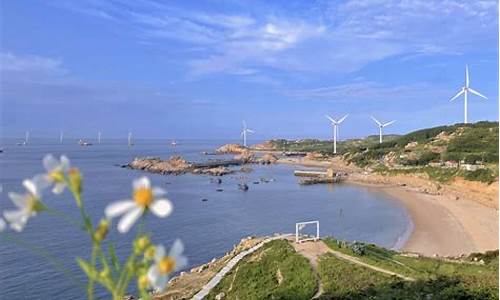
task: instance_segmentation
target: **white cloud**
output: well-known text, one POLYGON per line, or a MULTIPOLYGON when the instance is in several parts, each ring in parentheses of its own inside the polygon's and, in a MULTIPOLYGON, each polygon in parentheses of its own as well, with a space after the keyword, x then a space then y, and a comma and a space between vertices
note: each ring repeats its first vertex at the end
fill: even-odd
POLYGON ((14 54, 10 52, 0 52, 0 72, 4 73, 8 72, 17 73, 28 73, 38 75, 62 75, 68 72, 63 68, 61 60, 33 55, 27 55, 21 56, 14 54))
MULTIPOLYGON (((273 10, 261 3, 253 3, 252 10, 243 10, 236 5, 232 10, 188 9, 147 0, 132 2, 123 1, 105 2, 98 0, 86 0, 70 5, 71 9, 88 15, 101 17, 106 16, 133 25, 141 43, 153 46, 166 40, 178 42, 174 47, 185 48, 186 52, 195 47, 201 51, 191 52, 185 61, 189 75, 196 77, 216 73, 222 73, 243 76, 249 75, 244 70, 258 70, 271 69, 277 72, 297 72, 316 73, 320 72, 347 73, 356 71, 372 63, 396 56, 403 60, 432 55, 455 55, 478 50, 477 44, 491 43, 492 47, 497 44, 495 32, 498 26, 497 9, 498 3, 494 0, 469 1, 447 0, 373 0, 323 1, 314 8, 299 15, 288 7, 273 10)), ((478 51, 489 51, 487 46, 478 51)))
POLYGON ((351 83, 307 89, 291 90, 285 93, 286 95, 306 100, 320 100, 338 103, 361 102, 374 102, 381 101, 385 103, 388 101, 418 101, 424 99, 448 99, 453 94, 452 90, 440 88, 427 83, 423 83, 403 85, 388 86, 378 82, 362 80, 351 83))

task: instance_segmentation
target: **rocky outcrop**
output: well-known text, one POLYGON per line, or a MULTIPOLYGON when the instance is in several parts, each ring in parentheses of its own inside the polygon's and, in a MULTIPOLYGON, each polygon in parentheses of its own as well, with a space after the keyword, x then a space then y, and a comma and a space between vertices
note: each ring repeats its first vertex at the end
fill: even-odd
POLYGON ((163 160, 158 157, 148 157, 136 158, 130 163, 125 166, 132 169, 136 169, 143 170, 155 173, 166 174, 172 174, 176 175, 183 174, 192 170, 192 164, 183 159, 179 156, 174 156, 167 160, 163 160))
POLYGON ((277 162, 278 161, 278 157, 270 153, 265 153, 259 160, 259 162, 262 164, 273 164, 277 162))
POLYGON ((238 144, 227 144, 217 148, 215 152, 218 154, 241 154, 248 151, 247 148, 242 146, 238 144))
POLYGON ((226 165, 232 165, 238 163, 234 161, 218 161, 214 162, 212 161, 205 163, 192 163, 185 160, 179 156, 174 156, 167 160, 163 160, 158 157, 148 157, 136 158, 130 163, 122 167, 124 167, 156 173, 168 175, 179 175, 187 173, 212 175, 213 176, 220 176, 232 173, 234 172, 234 170, 227 168, 226 165))
POLYGON ((249 151, 245 149, 244 151, 234 157, 234 159, 243 161, 245 163, 249 163, 256 162, 255 157, 255 155, 249 151))
POLYGON ((192 173, 197 174, 204 174, 214 176, 221 176, 233 173, 235 171, 225 167, 214 167, 216 168, 211 168, 205 169, 201 168, 197 168, 192 171, 192 173))
POLYGON ((263 151, 271 151, 276 150, 274 145, 271 141, 267 141, 265 142, 260 144, 252 145, 251 148, 252 150, 263 151))

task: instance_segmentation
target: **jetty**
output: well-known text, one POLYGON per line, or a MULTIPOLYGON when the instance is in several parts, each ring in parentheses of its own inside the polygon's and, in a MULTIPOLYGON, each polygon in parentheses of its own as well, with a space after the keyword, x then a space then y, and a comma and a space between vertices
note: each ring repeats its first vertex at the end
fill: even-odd
POLYGON ((305 177, 307 178, 299 180, 299 184, 304 185, 319 184, 330 183, 328 184, 340 183, 343 179, 344 174, 340 173, 336 173, 332 168, 330 168, 324 171, 316 170, 295 170, 294 175, 298 177, 305 177))

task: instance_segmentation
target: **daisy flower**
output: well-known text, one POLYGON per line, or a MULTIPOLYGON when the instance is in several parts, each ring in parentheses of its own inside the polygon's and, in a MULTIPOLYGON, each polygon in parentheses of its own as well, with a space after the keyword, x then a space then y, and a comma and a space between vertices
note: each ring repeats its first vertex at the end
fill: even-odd
POLYGON ((55 194, 61 194, 64 190, 66 186, 65 178, 64 177, 66 172, 68 172, 70 168, 70 160, 63 154, 58 161, 52 154, 47 154, 43 160, 43 164, 47 172, 46 175, 46 179, 49 183, 54 184, 52 191, 55 194))
POLYGON ((181 240, 177 239, 174 243, 168 255, 166 255, 164 246, 158 244, 155 248, 155 253, 154 262, 147 272, 147 276, 149 283, 154 289, 158 291, 162 291, 165 287, 169 279, 169 275, 173 272, 180 270, 187 266, 187 258, 183 254, 184 246, 181 240))
POLYGON ((27 191, 23 194, 20 194, 12 192, 8 194, 12 201, 17 206, 17 210, 6 210, 3 215, 9 223, 11 228, 18 232, 22 231, 27 222, 30 217, 35 216, 37 212, 42 210, 46 207, 41 202, 41 191, 45 188, 47 183, 42 176, 35 176, 32 180, 27 179, 23 181, 23 185, 27 191))
POLYGON ((167 217, 173 210, 172 204, 167 198, 155 199, 167 193, 166 191, 157 187, 151 188, 150 180, 146 177, 142 177, 133 181, 133 199, 129 199, 115 202, 107 206, 105 210, 105 214, 109 219, 121 215, 123 215, 118 224, 118 231, 125 234, 139 218, 148 210, 157 216, 163 218, 167 217))

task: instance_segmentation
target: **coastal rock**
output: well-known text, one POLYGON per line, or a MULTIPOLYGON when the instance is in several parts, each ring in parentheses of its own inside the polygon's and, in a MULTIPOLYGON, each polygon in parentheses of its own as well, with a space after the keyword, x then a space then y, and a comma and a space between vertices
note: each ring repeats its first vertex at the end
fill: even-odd
POLYGON ((246 150, 244 150, 244 151, 234 157, 234 159, 244 161, 242 162, 247 163, 254 162, 255 161, 255 157, 250 151, 246 150))
POLYGON ((272 141, 267 141, 265 142, 260 144, 252 145, 251 147, 252 149, 264 151, 275 150, 275 147, 272 141))
POLYGON ((142 170, 146 170, 150 172, 156 173, 167 174, 182 174, 188 172, 193 166, 185 160, 178 156, 174 156, 167 160, 162 160, 158 157, 151 157, 135 158, 128 166, 129 168, 142 170))
POLYGON ((240 154, 246 151, 248 151, 246 148, 238 144, 226 144, 216 149, 215 152, 218 154, 240 154))
POLYGON ((233 173, 234 171, 228 168, 224 167, 216 167, 214 168, 210 168, 206 169, 200 168, 194 169, 192 172, 195 174, 203 174, 215 176, 222 176, 224 175, 233 173))
POLYGON ((240 172, 247 173, 249 173, 253 171, 253 169, 249 167, 244 166, 240 168, 240 172))
POLYGON ((275 155, 268 153, 266 153, 259 159, 260 163, 265 164, 273 164, 277 162, 278 160, 278 159, 275 155))

